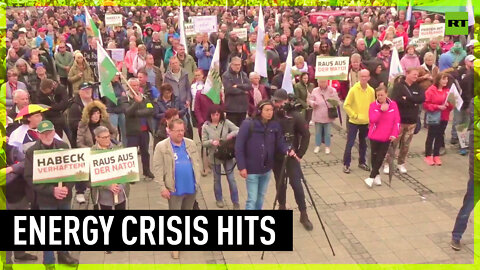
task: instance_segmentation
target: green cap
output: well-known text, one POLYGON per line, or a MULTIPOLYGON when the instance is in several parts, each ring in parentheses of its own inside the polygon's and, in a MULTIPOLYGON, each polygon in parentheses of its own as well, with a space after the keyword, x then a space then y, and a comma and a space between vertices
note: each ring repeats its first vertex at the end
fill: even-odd
POLYGON ((50 131, 54 130, 54 126, 52 122, 48 120, 44 120, 39 123, 38 128, 37 128, 39 133, 42 133, 46 131, 50 131))

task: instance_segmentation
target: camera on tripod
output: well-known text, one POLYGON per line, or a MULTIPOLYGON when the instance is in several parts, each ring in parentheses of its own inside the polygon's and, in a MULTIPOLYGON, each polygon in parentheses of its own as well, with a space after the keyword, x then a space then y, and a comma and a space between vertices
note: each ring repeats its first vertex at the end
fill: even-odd
POLYGON ((287 113, 292 111, 296 111, 298 112, 302 110, 302 104, 299 102, 297 97, 293 94, 288 94, 288 102, 283 105, 283 108, 287 113))

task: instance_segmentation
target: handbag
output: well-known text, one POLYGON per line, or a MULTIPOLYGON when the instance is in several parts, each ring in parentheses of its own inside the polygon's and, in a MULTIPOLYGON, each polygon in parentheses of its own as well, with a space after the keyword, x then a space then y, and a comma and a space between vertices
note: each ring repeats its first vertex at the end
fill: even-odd
POLYGON ((338 113, 337 106, 332 107, 328 107, 327 101, 326 100, 324 96, 322 94, 322 98, 323 98, 325 103, 327 107, 327 113, 329 118, 332 119, 338 118, 338 113))
MULTIPOLYGON (((221 140, 214 152, 214 158, 223 161, 232 160, 235 156, 235 138, 233 138, 229 140, 221 140)), ((225 123, 225 121, 224 121, 220 135, 220 139, 222 138, 223 131, 225 123)))

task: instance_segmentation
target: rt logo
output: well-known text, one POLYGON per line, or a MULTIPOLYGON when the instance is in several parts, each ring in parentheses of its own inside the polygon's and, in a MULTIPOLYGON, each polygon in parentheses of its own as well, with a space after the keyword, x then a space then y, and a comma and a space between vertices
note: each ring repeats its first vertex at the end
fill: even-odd
POLYGON ((446 24, 445 31, 445 35, 468 35, 468 13, 466 12, 446 12, 445 14, 446 24))

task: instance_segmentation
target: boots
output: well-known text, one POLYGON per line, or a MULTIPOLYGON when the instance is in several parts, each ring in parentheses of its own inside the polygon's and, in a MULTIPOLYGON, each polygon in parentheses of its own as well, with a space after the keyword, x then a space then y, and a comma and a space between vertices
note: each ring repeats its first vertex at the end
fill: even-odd
POLYGON ((307 231, 309 231, 313 230, 313 226, 308 217, 306 210, 304 210, 300 212, 300 222, 304 227, 307 231))

